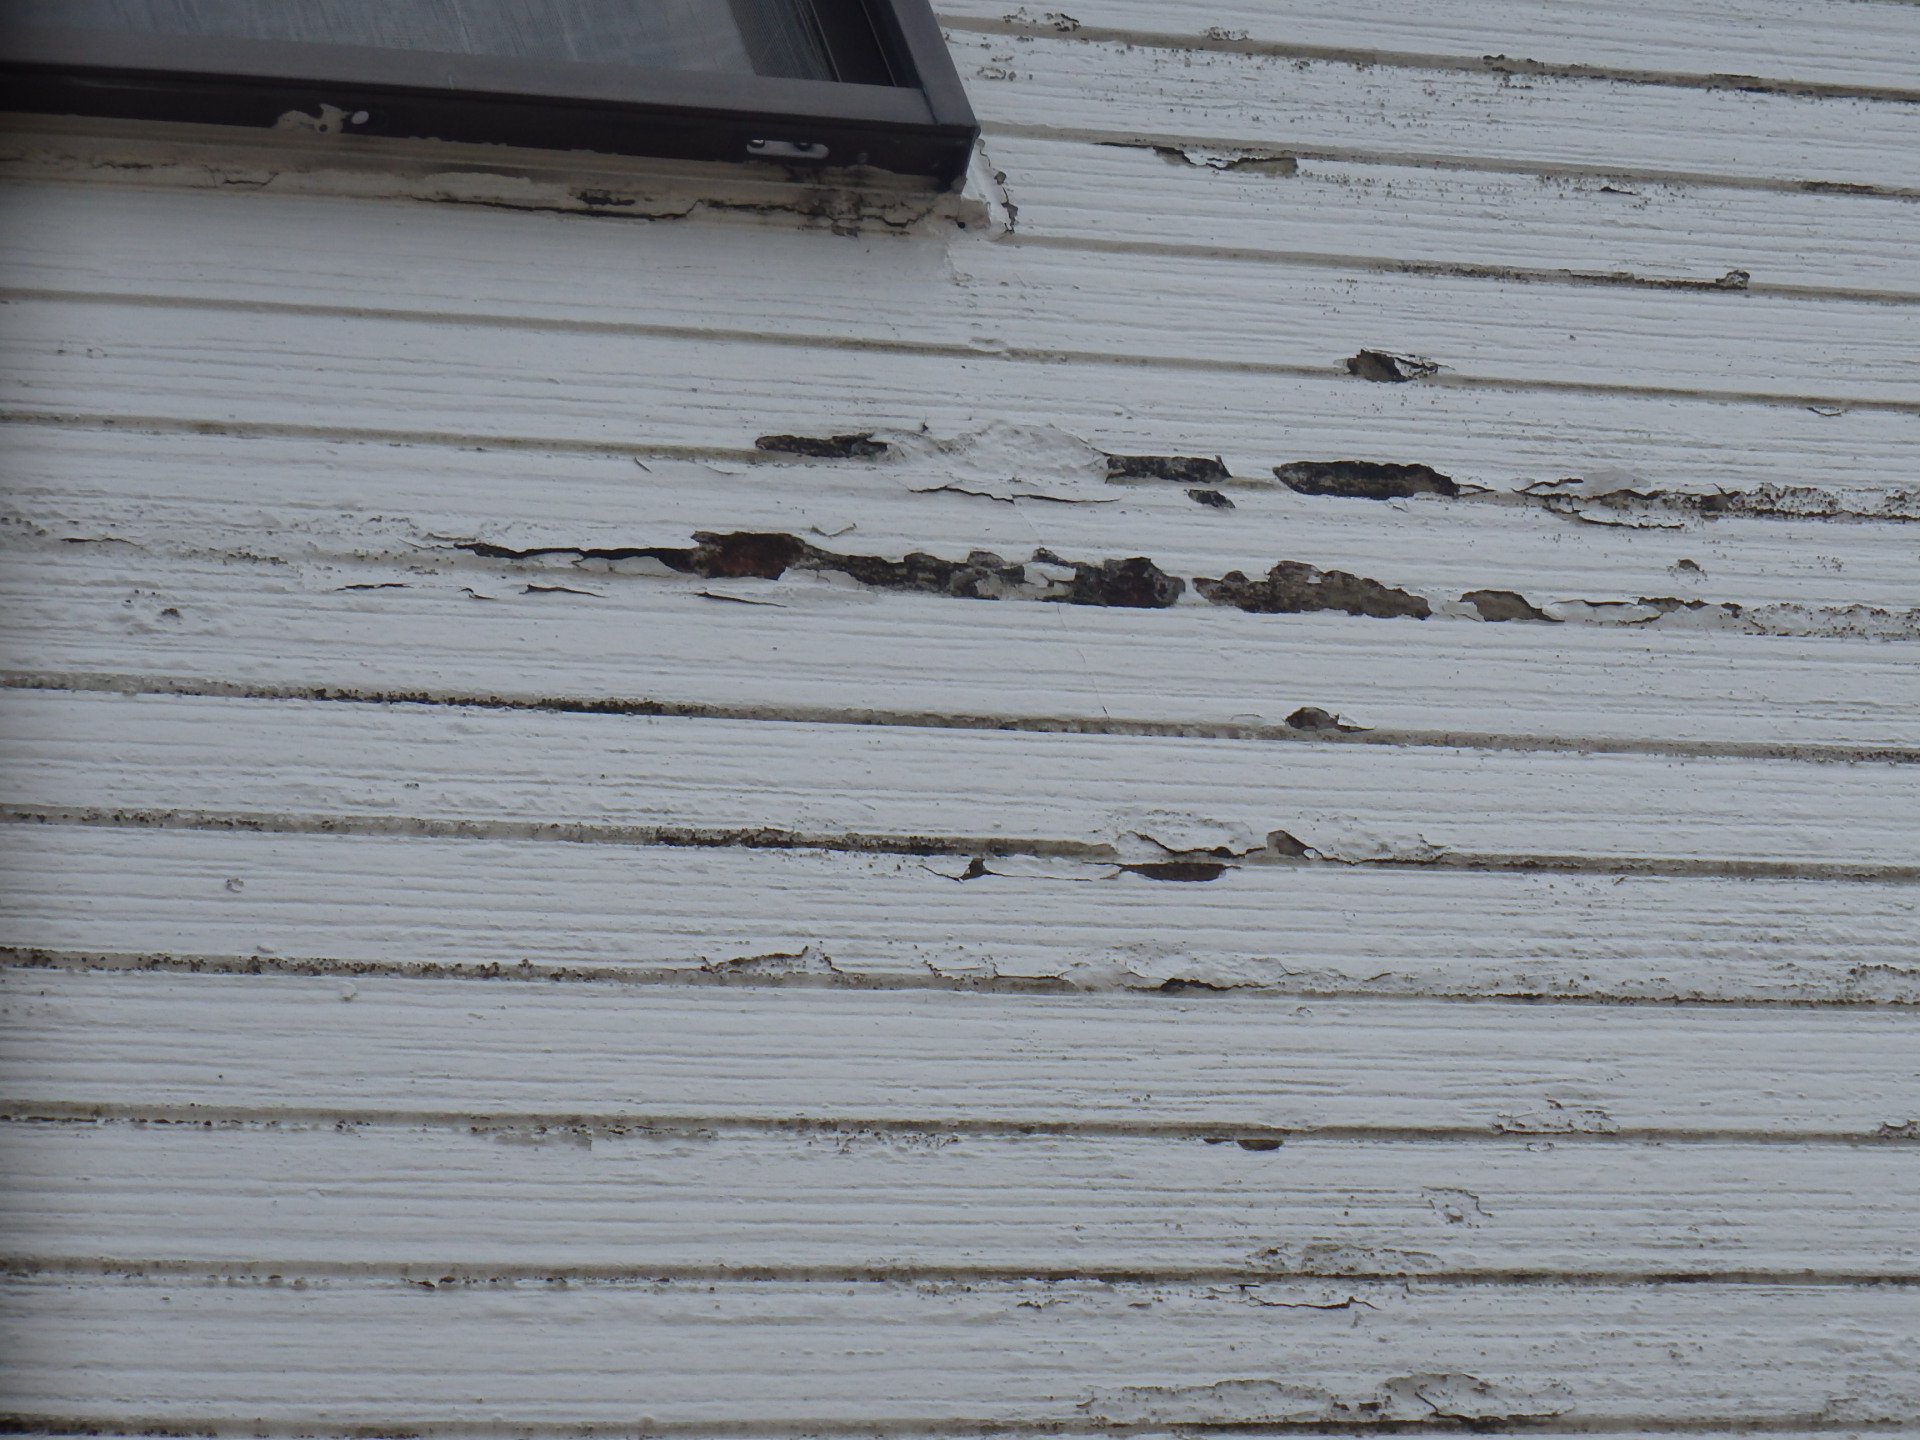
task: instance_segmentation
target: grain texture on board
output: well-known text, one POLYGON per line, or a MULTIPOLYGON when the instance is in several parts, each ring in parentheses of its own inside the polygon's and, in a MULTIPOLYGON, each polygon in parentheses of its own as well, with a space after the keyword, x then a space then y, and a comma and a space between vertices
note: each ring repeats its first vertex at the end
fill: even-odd
POLYGON ((1827 873, 1912 879, 1919 861, 1920 766, 1870 762, 1826 766, 1789 761, 1403 747, 1266 747, 1184 737, 1054 734, 505 711, 491 709, 12 690, 1 701, 13 760, 0 795, 24 817, 163 827, 423 833, 453 825, 476 837, 537 838, 551 826, 553 838, 635 843, 782 844, 801 836, 824 848, 915 854, 1025 853, 1145 864, 1176 859, 1301 863, 1392 863, 1688 873, 1702 864, 1741 873, 1827 873))
POLYGON ((1334 1132, 1376 1137, 1714 1140, 1908 1144, 1920 1109, 1920 1070, 1905 1051, 1908 1016, 1876 1008, 1554 1005, 1216 995, 982 994, 843 989, 518 983, 504 976, 483 980, 17 971, 7 977, 8 1097, 17 1115, 272 1119, 350 1116, 382 1123, 475 1123, 780 1125, 946 1131, 1034 1127, 1090 1136, 1334 1132))
MULTIPOLYGON (((378 336, 335 336, 306 358, 314 370, 297 383, 276 368, 292 357, 262 353, 252 338, 218 368, 172 352, 144 357, 137 385, 123 367, 107 390, 96 380, 54 397, 43 380, 37 400, 60 399, 78 408, 25 414, 54 426, 151 432, 210 431, 378 446, 424 442, 438 449, 581 452, 630 465, 690 447, 737 456, 760 434, 920 430, 951 441, 1001 425, 1067 433, 1109 453, 1223 456, 1232 473, 1260 477, 1278 462, 1348 459, 1428 465, 1460 482, 1502 489, 1576 476, 1603 490, 1797 493, 1797 487, 1860 497, 1868 513, 1914 485, 1909 461, 1916 417, 1879 411, 1706 405, 1677 414, 1675 401, 1596 395, 1539 396, 1328 379, 1157 374, 1151 416, 1131 415, 1111 398, 1115 375, 1097 367, 1009 364, 1002 360, 814 352, 798 374, 795 353, 779 347, 696 341, 606 347, 607 374, 591 374, 594 347, 573 336, 562 365, 522 378, 496 373, 479 385, 485 401, 442 378, 457 349, 436 331, 432 351, 396 371, 378 336), (413 391, 415 407, 395 404, 396 387, 413 391)), ((377 515, 377 492, 354 486, 340 499, 377 515)), ((1030 468, 1015 458, 1000 478, 1003 483, 1030 468)))
POLYGON ((1920 1284, 1920 1218, 1895 1198, 1920 1184, 1920 1145, 1818 1146, 1551 1143, 1519 1136, 1499 1145, 1293 1139, 1271 1150, 1262 1139, 1021 1136, 893 1132, 621 1134, 606 1127, 479 1123, 471 1129, 341 1128, 318 1122, 274 1134, 271 1169, 258 1168, 259 1130, 97 1124, 10 1126, 0 1136, 11 1176, 1 1220, 9 1252, 72 1266, 98 1256, 248 1267, 260 1273, 305 1265, 377 1273, 557 1273, 638 1278, 751 1271, 803 1276, 1147 1275, 1249 1281, 1267 1274, 1572 1277, 1578 1281, 1749 1276, 1757 1269, 1808 1281, 1893 1277, 1920 1284))
POLYGON ((1114 354, 1073 357, 1000 351, 876 353, 859 345, 785 345, 762 339, 513 334, 480 346, 454 328, 411 322, 208 314, 195 321, 196 341, 183 343, 176 317, 142 309, 28 305, 32 322, 10 331, 14 365, 37 376, 9 387, 6 417, 27 423, 147 432, 221 433, 525 451, 582 451, 630 460, 688 449, 742 451, 760 434, 919 430, 950 438, 997 423, 1065 429, 1110 452, 1224 455, 1233 469, 1258 476, 1279 459, 1359 458, 1431 465, 1459 480, 1505 487, 1602 471, 1631 487, 1748 490, 1764 485, 1899 489, 1910 487, 1916 405, 1886 410, 1833 393, 1751 405, 1709 390, 1676 395, 1511 390, 1436 383, 1372 384, 1347 376, 1337 358, 1396 339, 1346 327, 1327 341, 1324 366, 1309 374, 1190 370, 1114 354), (1154 396, 1147 410, 1116 399, 1115 387, 1139 385, 1154 396))
POLYGON ((1900 0, 1297 0, 1086 0, 1065 10, 946 0, 939 15, 987 133, 963 194, 915 197, 872 177, 742 173, 402 141, 49 121, 7 126, 0 232, 0 1101, 0 1428, 65 1433, 681 1440, 1186 1433, 1920 1434, 1920 965, 1919 370, 1920 6, 1900 0))
MULTIPOLYGON (((1018 212, 1008 240, 1100 248, 1192 249, 1339 270, 1397 266, 1510 268, 1523 278, 1560 283, 1644 282, 1718 295, 1725 307, 1749 293, 1850 294, 1913 302, 1920 278, 1907 236, 1916 201, 1870 195, 1434 169, 1362 159, 1331 161, 1186 145, 1037 139, 1002 133, 987 150, 1018 212)), ((602 295, 629 295, 635 277, 615 256, 661 243, 646 233, 677 222, 600 227, 578 236, 553 219, 425 206, 399 212, 331 201, 92 191, 81 187, 19 184, 11 188, 0 283, 17 290, 124 293, 130 273, 142 276, 141 294, 365 306, 376 297, 485 313, 501 308, 583 319, 596 313, 560 275, 510 271, 511 248, 475 243, 474 236, 528 234, 594 272, 602 295), (193 209, 211 205, 262 254, 241 273, 214 274, 190 239, 193 209), (377 289, 376 255, 412 280, 400 297, 377 289), (345 232, 360 244, 332 243, 345 232)), ((832 237, 836 251, 878 245, 898 263, 903 241, 883 235, 832 237)))
POLYGON ((1210 456, 1190 457, 1232 507, 1196 503, 1181 479, 1125 474, 1127 462, 1065 431, 992 425, 944 441, 887 431, 863 439, 873 454, 840 461, 759 463, 594 457, 348 449, 312 442, 28 432, 15 436, 1 561, 40 563, 30 591, 59 581, 96 586, 116 572, 165 587, 169 559, 201 574, 241 565, 235 588, 325 591, 375 584, 457 588, 477 575, 544 580, 573 568, 589 591, 659 588, 657 581, 836 576, 869 589, 1017 600, 1052 594, 1034 582, 968 589, 901 571, 902 557, 925 553, 951 567, 985 551, 1014 566, 1050 549, 1068 566, 1142 555, 1189 586, 1159 599, 1182 606, 1209 603, 1197 579, 1290 558, 1376 578, 1427 600, 1433 617, 1483 619, 1459 595, 1495 585, 1531 596, 1545 621, 1661 626, 1773 631, 1799 618, 1920 614, 1920 584, 1912 565, 1920 488, 1709 492, 1641 486, 1625 475, 1489 492, 1427 467, 1297 455, 1239 476, 1210 456), (782 563, 713 564, 701 575, 686 552, 701 533, 786 535, 782 563), (380 513, 340 503, 340 490, 381 495, 380 513), (1673 600, 1665 617, 1632 609, 1641 595, 1673 600))
MULTIPOLYGON (((1912 355, 1910 306, 1752 294, 1543 285, 1471 276, 1403 275, 1301 266, 1277 287, 1266 267, 1206 254, 1158 255, 1011 246, 965 235, 937 254, 898 240, 799 234, 778 273, 755 271, 765 232, 753 228, 607 227, 596 243, 546 243, 554 217, 434 213, 433 252, 389 244, 387 206, 295 198, 283 203, 316 209, 295 243, 267 225, 255 241, 298 275, 263 274, 249 287, 180 261, 184 276, 155 296, 128 292, 98 270, 118 267, 110 250, 92 273, 10 291, 9 368, 127 385, 164 353, 185 347, 203 371, 260 363, 292 334, 343 331, 362 338, 361 383, 382 363, 412 371, 433 352, 455 347, 469 373, 492 357, 507 388, 565 354, 616 356, 643 339, 693 338, 708 330, 745 340, 900 354, 1183 368, 1287 376, 1335 375, 1356 351, 1411 352, 1441 366, 1434 383, 1742 397, 1795 405, 1815 396, 1920 411, 1920 364, 1912 355), (448 268, 439 254, 480 247, 558 267, 573 281, 501 306, 500 262, 448 268), (368 304, 371 269, 383 260, 399 281, 419 272, 418 298, 368 304), (627 267, 636 251, 677 277, 673 287, 638 285, 627 267), (329 257, 303 266, 301 250, 319 241, 329 257), (716 313, 707 297, 723 293, 733 314, 716 313), (857 286, 857 310, 834 298, 857 286)), ((161 250, 192 244, 180 204, 231 205, 243 234, 258 197, 130 193, 104 216, 51 216, 50 226, 133 228, 161 250)))
POLYGON ((1004 0, 941 0, 937 13, 958 30, 996 22, 1056 35, 1091 26, 1134 31, 1145 41, 1158 39, 1197 48, 1244 43, 1376 54, 1378 64, 1402 57, 1435 61, 1510 60, 1660 72, 1670 76, 1772 77, 1847 86, 1911 89, 1920 84, 1920 18, 1904 3, 1851 3, 1847 0, 1696 0, 1681 7, 1661 0, 1614 0, 1601 10, 1562 0, 1487 0, 1468 6, 1441 0, 1323 0, 1277 9, 1258 0, 1214 0, 1201 13, 1158 0, 1080 0, 1070 15, 1031 6, 1009 12, 1004 0))
POLYGON ((62 827, 0 827, 7 880, 0 888, 7 942, 44 964, 397 975, 444 974, 953 988, 1057 986, 1090 991, 1242 987, 1300 996, 1488 996, 1767 1003, 1920 1004, 1912 937, 1920 920, 1920 887, 1855 881, 1381 870, 1362 867, 1223 869, 1207 884, 1171 883, 1109 863, 994 859, 975 868, 969 859, 744 849, 697 850, 515 841, 62 827))
POLYGON ((1906 240, 1915 212, 1914 200, 1687 185, 1464 172, 1356 160, 1260 159, 1258 152, 1195 146, 1074 142, 996 134, 989 150, 1019 208, 1014 243, 1174 252, 1196 250, 1273 265, 1518 275, 1537 283, 1684 288, 1733 296, 1743 287, 1751 293, 1842 293, 1906 302, 1920 290, 1920 259, 1906 240), (1156 197, 1150 209, 1136 203, 1142 193, 1156 197))
POLYGON ((1120 39, 1081 39, 1054 33, 1027 39, 954 30, 949 42, 990 139, 998 131, 1121 140, 1143 138, 1202 146, 1253 146, 1325 158, 1366 158, 1506 168, 1522 173, 1718 179, 1798 189, 1810 184, 1868 185, 1910 194, 1920 190, 1920 157, 1913 152, 1911 103, 1844 97, 1829 98, 1621 83, 1612 79, 1410 70, 1231 52, 1132 46, 1120 39))
POLYGON ((1018 1284, 900 1286, 780 1283, 604 1286, 371 1281, 223 1283, 212 1273, 131 1283, 14 1283, 4 1293, 13 1332, 0 1378, 17 1412, 181 1427, 214 1417, 343 1431, 434 1422, 471 1407, 514 1427, 602 1424, 763 1427, 775 1434, 1037 1422, 1066 1429, 1140 1423, 1457 1419, 1661 1423, 1709 1413, 1780 1429, 1906 1419, 1920 1402, 1920 1287, 1721 1286, 1465 1287, 1318 1282, 1241 1286, 1018 1284))

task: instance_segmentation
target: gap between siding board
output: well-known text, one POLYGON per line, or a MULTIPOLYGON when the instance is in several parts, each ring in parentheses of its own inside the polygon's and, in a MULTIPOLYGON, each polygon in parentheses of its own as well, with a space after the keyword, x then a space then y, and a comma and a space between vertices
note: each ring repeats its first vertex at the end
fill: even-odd
MULTIPOLYGON (((1553 164, 1494 156, 1412 151, 1385 151, 1364 146, 1287 145, 1284 153, 1295 159, 1458 171, 1476 171, 1544 178, 1621 180, 1639 184, 1724 188, 1791 193, 1829 192, 1903 200, 1920 199, 1920 187, 1730 175, 1721 173, 1563 162, 1553 164)), ((1246 137, 1131 131, 1040 123, 990 120, 982 123, 984 135, 1088 144, 1200 150, 1278 149, 1271 141, 1246 137)))
MULTIPOLYGON (((1145 355, 1057 348, 962 344, 876 336, 857 337, 619 321, 605 321, 273 301, 10 287, 0 289, 0 303, 28 302, 341 319, 571 334, 592 334, 774 346, 790 348, 1051 365, 1063 364, 1321 379, 1343 374, 1340 366, 1169 355, 1145 355)), ((1777 407, 1858 410, 1920 415, 1920 399, 1867 398, 1563 380, 1504 378, 1442 372, 1408 381, 1411 385, 1496 392, 1630 396, 1777 407)))
MULTIPOLYGON (((1130 863, 1105 842, 1040 838, 801 832, 782 829, 639 825, 585 822, 142 808, 136 809, 0 804, 0 824, 287 834, 395 836, 459 840, 526 840, 576 844, 674 848, 745 848, 952 857, 1039 856, 1117 865, 1130 863)), ((1811 861, 1719 860, 1661 856, 1603 856, 1445 852, 1429 858, 1345 861, 1252 852, 1217 862, 1247 868, 1349 866, 1390 869, 1681 877, 1780 878, 1903 884, 1920 884, 1920 865, 1811 861)))
POLYGON ((506 451, 599 457, 700 461, 787 466, 823 463, 806 457, 753 449, 561 438, 483 435, 463 432, 401 430, 283 422, 258 422, 230 419, 187 419, 165 416, 87 414, 0 409, 0 424, 54 429, 161 435, 212 436, 242 439, 276 439, 397 446, 422 446, 474 451, 506 451))
POLYGON ((1119 717, 1028 716, 858 709, 828 706, 725 704, 631 697, 572 697, 431 690, 385 691, 326 685, 264 684, 199 677, 92 672, 0 671, 0 688, 64 692, 399 705, 857 726, 1057 733, 1559 753, 1664 755, 1679 758, 1731 758, 1820 763, 1920 764, 1920 747, 1541 736, 1386 728, 1348 731, 1294 728, 1286 724, 1148 720, 1119 717))
POLYGON ((1213 997, 1282 1001, 1337 999, 1347 1003, 1415 1000, 1435 1004, 1591 1007, 1613 1010, 1634 1007, 1828 1011, 1839 1010, 1899 1011, 1920 1008, 1920 1001, 1857 996, 1643 994, 1591 986, 1577 992, 1507 989, 1384 991, 1310 984, 1290 975, 1281 983, 1216 983, 1178 978, 1140 985, 1090 984, 1055 975, 966 975, 927 971, 882 972, 838 969, 828 957, 820 970, 753 970, 736 959, 674 967, 488 962, 473 964, 340 959, 326 956, 107 951, 0 945, 0 970, 229 975, 519 983, 906 992, 919 991, 1025 996, 1132 996, 1147 1004, 1164 995, 1185 1002, 1213 997))
POLYGON ((1577 287, 1611 287, 1855 303, 1920 305, 1920 292, 1788 284, 1748 281, 1735 287, 1710 280, 1692 280, 1618 272, 1580 271, 1567 268, 1533 267, 1269 249, 1167 241, 1141 241, 1083 236, 1012 233, 998 242, 1021 247, 1102 253, 1183 257, 1234 262, 1499 281, 1526 284, 1556 284, 1577 287))
MULTIPOLYGON (((1708 1284, 1753 1287, 1920 1287, 1920 1273, 1814 1269, 1784 1270, 1740 1269, 1687 1271, 1519 1268, 1382 1271, 1282 1269, 1224 1266, 1131 1269, 1020 1266, 1011 1267, 891 1264, 870 1266, 663 1265, 659 1266, 481 1265, 458 1263, 304 1260, 240 1261, 0 1254, 0 1273, 12 1277, 67 1276, 128 1284, 175 1278, 219 1282, 349 1281, 454 1288, 482 1285, 563 1283, 606 1287, 665 1284, 983 1284, 1222 1285, 1253 1287, 1270 1283, 1321 1281, 1337 1285, 1418 1285, 1452 1289, 1505 1287, 1651 1287, 1708 1284)), ((1343 1310, 1363 1301, 1350 1300, 1299 1308, 1343 1310)))
MULTIPOLYGON (((125 1437, 231 1436, 238 1440, 310 1440, 322 1436, 403 1436, 413 1440, 600 1440, 637 1435, 665 1440, 901 1440, 1014 1440, 1107 1440, 1111 1437, 1160 1437, 1181 1435, 1330 1437, 1380 1435, 1451 1435, 1494 1431, 1496 1422, 1439 1415, 1429 1421, 1195 1421, 1103 1422, 1094 1427, 1056 1419, 1033 1420, 888 1418, 858 1421, 801 1418, 783 1426, 754 1421, 664 1421, 649 1417, 643 1427, 595 1422, 443 1421, 398 1420, 385 1424, 357 1419, 349 1425, 169 1413, 162 1417, 0 1412, 0 1431, 52 1436, 125 1437)), ((1826 1413, 1795 1416, 1711 1417, 1699 1420, 1565 1415, 1499 1417, 1497 1433, 1557 1437, 1608 1435, 1624 1437, 1837 1434, 1920 1435, 1920 1428, 1906 1421, 1836 1419, 1826 1413)))
POLYGON ((481 1133, 534 1130, 608 1136, 789 1133, 803 1135, 874 1134, 933 1137, 1127 1139, 1237 1143, 1250 1150, 1283 1149, 1286 1142, 1315 1141, 1511 1145, 1530 1142, 1635 1146, 1706 1145, 1902 1147, 1920 1144, 1920 1133, 1904 1125, 1871 1131, 1700 1129, 1648 1126, 1599 1130, 1527 1128, 1523 1126, 1436 1126, 1338 1125, 1287 1129, 1236 1122, 983 1120, 957 1117, 929 1120, 879 1116, 795 1117, 401 1110, 292 1106, 161 1105, 53 1100, 0 1100, 0 1124, 95 1126, 105 1124, 237 1128, 460 1130, 481 1133))

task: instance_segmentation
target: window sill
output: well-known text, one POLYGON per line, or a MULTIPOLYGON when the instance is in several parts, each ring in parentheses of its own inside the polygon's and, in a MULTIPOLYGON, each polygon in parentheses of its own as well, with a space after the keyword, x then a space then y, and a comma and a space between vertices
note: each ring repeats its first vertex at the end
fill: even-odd
POLYGON ((337 116, 290 112, 275 129, 12 113, 0 114, 0 178, 225 191, 271 189, 274 193, 402 200, 593 217, 651 220, 716 216, 856 233, 879 233, 946 225, 994 233, 1005 228, 1005 209, 977 156, 963 188, 947 192, 934 180, 873 170, 676 160, 340 134, 337 116))

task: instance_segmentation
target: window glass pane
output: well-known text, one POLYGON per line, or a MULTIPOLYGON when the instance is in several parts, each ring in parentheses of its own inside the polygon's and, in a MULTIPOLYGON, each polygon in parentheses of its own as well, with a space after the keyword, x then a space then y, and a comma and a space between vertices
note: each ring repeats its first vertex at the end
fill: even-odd
POLYGON ((312 43, 831 80, 837 77, 811 0, 5 0, 9 23, 27 26, 312 43))

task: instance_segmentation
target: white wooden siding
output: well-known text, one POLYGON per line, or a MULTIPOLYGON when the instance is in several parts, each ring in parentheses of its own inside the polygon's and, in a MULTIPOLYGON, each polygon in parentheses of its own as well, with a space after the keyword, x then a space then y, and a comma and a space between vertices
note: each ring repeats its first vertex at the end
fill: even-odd
POLYGON ((644 169, 416 146, 355 168, 320 149, 22 130, 0 145, 0 442, 4 442, 0 1158, 0 1408, 11 1428, 72 1433, 797 1436, 1133 1433, 1221 1425, 1321 1434, 1495 1426, 1553 1434, 1920 1433, 1920 916, 1920 262, 1920 6, 1888 0, 1216 4, 1091 0, 1063 12, 950 0, 941 9, 987 137, 964 201, 811 193, 779 177, 669 203, 644 169), (1442 491, 1386 500, 1300 493, 1274 467, 1331 460, 1421 466, 1442 491), (1212 582, 1292 564, 1335 579, 1278 614, 1212 582), (1397 385, 1348 372, 1362 350, 1439 366, 1397 385), (1108 477, 1112 456, 1189 457, 1188 478, 1108 477), (837 459, 756 445, 779 435, 872 439, 837 459))

